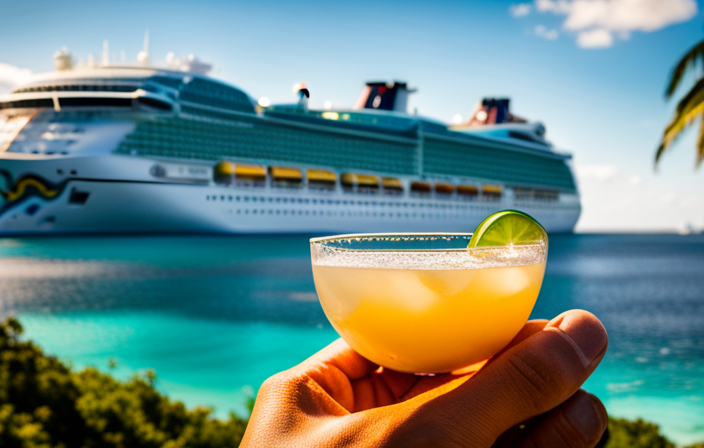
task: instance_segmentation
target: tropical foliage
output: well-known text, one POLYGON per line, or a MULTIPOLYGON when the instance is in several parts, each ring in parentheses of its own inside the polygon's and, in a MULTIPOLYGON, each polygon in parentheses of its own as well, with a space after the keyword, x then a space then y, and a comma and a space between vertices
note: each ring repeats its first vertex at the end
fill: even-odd
POLYGON ((609 419, 607 442, 604 448, 675 448, 674 444, 660 434, 658 426, 654 424, 641 420, 631 421, 625 419, 613 418, 609 419))
POLYGON ((182 403, 170 400, 155 389, 155 375, 150 372, 123 382, 93 368, 76 372, 53 356, 46 355, 34 343, 19 340, 23 328, 16 319, 10 319, 0 325, 0 446, 11 448, 72 448, 76 447, 115 448, 211 448, 238 447, 247 422, 231 414, 227 422, 212 418, 210 410, 205 408, 187 409, 182 403))
POLYGON ((693 86, 678 103, 674 116, 664 131, 661 141, 656 153, 655 160, 656 166, 662 156, 682 133, 688 127, 695 121, 699 119, 700 123, 697 145, 696 166, 698 167, 704 159, 704 124, 701 120, 704 115, 704 76, 702 76, 701 69, 704 64, 704 39, 690 49, 677 64, 671 74, 665 94, 666 99, 671 99, 678 89, 683 83, 689 73, 695 74, 697 79, 693 86))
MULTIPOLYGON (((247 422, 231 414, 226 422, 212 418, 208 409, 200 408, 188 411, 182 403, 170 400, 155 389, 156 376, 150 372, 123 382, 93 368, 76 372, 54 357, 46 354, 32 342, 19 340, 23 329, 17 320, 9 319, 0 325, 0 447, 19 448, 220 448, 238 447, 247 422)), ((610 418, 608 433, 599 448, 674 448, 673 444, 660 434, 658 426, 641 420, 633 421, 610 418)), ((703 443, 689 448, 704 448, 703 443)))

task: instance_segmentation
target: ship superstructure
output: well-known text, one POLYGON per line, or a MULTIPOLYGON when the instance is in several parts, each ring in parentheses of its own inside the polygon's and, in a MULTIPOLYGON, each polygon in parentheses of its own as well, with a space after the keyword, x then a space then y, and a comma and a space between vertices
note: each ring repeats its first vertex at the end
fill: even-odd
POLYGON ((197 73, 146 67, 92 67, 76 69, 64 65, 60 71, 39 76, 0 99, 0 233, 229 232, 249 233, 296 232, 470 231, 489 213, 508 208, 520 209, 536 217, 551 232, 571 232, 580 214, 579 197, 567 154, 557 153, 545 139, 543 125, 507 120, 477 126, 476 117, 490 120, 494 103, 483 105, 466 124, 452 128, 438 121, 405 113, 405 101, 410 91, 404 83, 369 82, 355 108, 314 110, 307 107, 308 89, 299 88, 301 100, 296 104, 261 107, 241 89, 197 73))

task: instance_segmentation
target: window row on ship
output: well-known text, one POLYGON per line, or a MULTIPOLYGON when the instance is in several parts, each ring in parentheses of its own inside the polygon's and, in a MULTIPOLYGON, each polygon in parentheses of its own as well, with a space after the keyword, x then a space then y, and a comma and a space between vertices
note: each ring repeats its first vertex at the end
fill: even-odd
MULTIPOLYGON (((311 205, 374 207, 421 208, 449 209, 462 210, 474 207, 478 204, 499 202, 503 195, 503 188, 496 186, 487 186, 483 192, 476 187, 468 192, 464 193, 455 192, 451 193, 445 193, 429 190, 422 192, 412 191, 409 197, 403 196, 403 190, 390 192, 381 190, 381 194, 387 197, 387 201, 373 199, 372 195, 378 194, 380 190, 364 189, 342 189, 343 193, 367 196, 363 199, 315 198, 282 196, 234 195, 230 194, 210 195, 205 196, 207 201, 233 202, 242 203, 297 204, 305 206, 311 205), (436 199, 445 201, 426 201, 422 199, 436 199), (388 200, 397 196, 398 200, 388 200), (462 202, 453 204, 454 200, 462 202)), ((539 206, 556 205, 559 201, 559 193, 555 191, 544 190, 516 189, 521 193, 514 193, 514 199, 516 203, 539 206)), ((242 183, 236 185, 240 187, 259 188, 264 184, 242 183)), ((334 188, 320 190, 334 192, 334 188)), ((443 183, 441 183, 443 189, 449 184, 443 183)), ((296 189, 302 189, 302 186, 297 186, 296 189)), ((293 188, 288 184, 287 189, 293 188)))
POLYGON ((171 157, 187 159, 216 160, 224 157, 229 158, 284 161, 292 163, 334 167, 339 170, 350 169, 377 171, 409 175, 419 173, 496 179, 500 182, 522 184, 543 184, 565 190, 576 190, 570 170, 562 159, 443 141, 428 137, 414 144, 358 138, 334 133, 325 133, 259 121, 243 122, 238 126, 178 118, 139 123, 135 131, 124 140, 117 152, 148 156, 171 157))

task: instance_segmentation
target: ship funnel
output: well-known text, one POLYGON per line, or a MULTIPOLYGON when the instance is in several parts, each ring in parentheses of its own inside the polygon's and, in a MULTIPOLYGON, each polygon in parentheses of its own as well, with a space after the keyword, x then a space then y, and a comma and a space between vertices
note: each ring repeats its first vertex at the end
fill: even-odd
POLYGON ((408 99, 409 94, 415 92, 415 89, 409 89, 406 83, 402 82, 367 82, 365 87, 354 107, 356 109, 371 109, 386 110, 407 113, 408 99))
POLYGON ((299 99, 299 106, 303 107, 307 107, 309 96, 310 98, 310 93, 305 82, 300 82, 293 85, 293 93, 297 95, 299 99))
POLYGON ((478 126, 498 124, 510 122, 524 123, 528 121, 510 113, 510 99, 506 98, 483 98, 477 105, 474 111, 470 116, 469 120, 464 124, 467 126, 478 126))

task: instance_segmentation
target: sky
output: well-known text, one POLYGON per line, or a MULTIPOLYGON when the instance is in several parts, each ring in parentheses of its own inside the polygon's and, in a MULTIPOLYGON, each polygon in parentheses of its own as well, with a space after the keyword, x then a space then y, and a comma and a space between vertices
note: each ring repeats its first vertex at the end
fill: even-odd
POLYGON ((295 101, 291 87, 304 80, 311 91, 310 107, 322 107, 328 100, 335 107, 351 107, 367 80, 402 80, 419 90, 411 97, 410 108, 425 116, 450 123, 457 113, 465 118, 482 96, 510 96, 514 114, 545 123, 548 137, 560 151, 572 152, 584 209, 576 230, 582 232, 671 232, 704 229, 704 169, 694 170, 696 129, 684 135, 654 170, 653 156, 662 132, 677 101, 666 102, 663 93, 669 73, 681 55, 704 36, 704 5, 698 0, 588 0, 480 1, 307 1, 289 2, 273 0, 254 2, 226 1, 67 1, 0 0, 0 15, 5 18, 0 33, 0 93, 5 93, 34 73, 53 70, 52 55, 65 45, 77 60, 99 59, 104 40, 108 40, 112 61, 135 61, 148 28, 152 63, 165 66, 167 52, 182 56, 192 54, 214 65, 210 75, 240 87, 256 99, 265 96, 274 103, 295 101))

